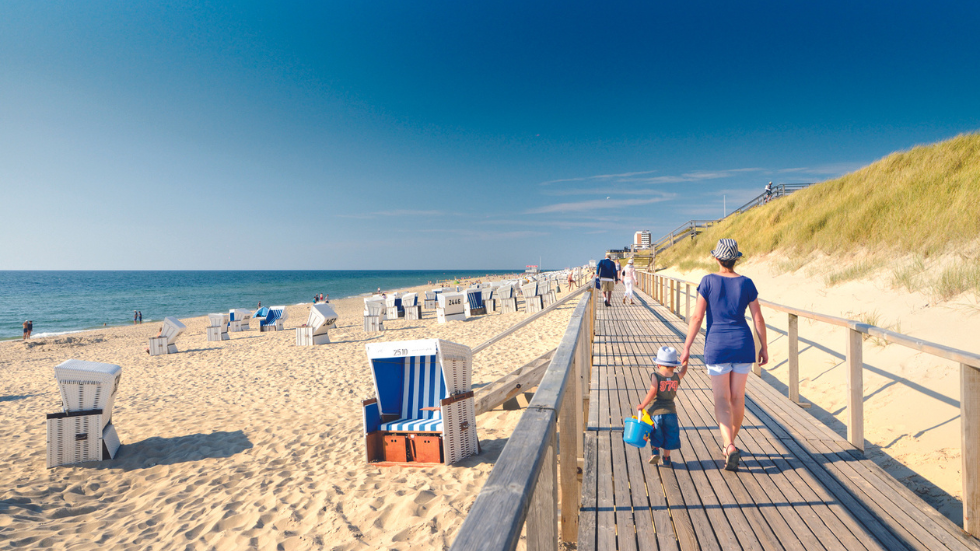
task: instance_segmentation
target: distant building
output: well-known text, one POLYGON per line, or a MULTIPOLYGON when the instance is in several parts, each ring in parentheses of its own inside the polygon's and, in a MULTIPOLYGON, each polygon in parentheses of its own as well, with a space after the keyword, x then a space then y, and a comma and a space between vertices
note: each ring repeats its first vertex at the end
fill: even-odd
POLYGON ((633 245, 639 247, 648 247, 652 244, 651 234, 649 230, 643 230, 635 232, 633 245))

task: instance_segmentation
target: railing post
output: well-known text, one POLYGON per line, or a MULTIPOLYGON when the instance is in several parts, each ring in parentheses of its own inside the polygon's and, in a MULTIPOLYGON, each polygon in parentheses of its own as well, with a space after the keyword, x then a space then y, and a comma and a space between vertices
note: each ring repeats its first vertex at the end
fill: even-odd
POLYGON ((670 279, 668 282, 670 296, 669 301, 669 311, 673 313, 675 312, 674 293, 675 283, 675 279, 670 279))
POLYGON ((553 422, 548 429, 547 448, 542 467, 536 482, 526 520, 527 551, 558 551, 558 534, 557 529, 558 521, 557 498, 557 469, 555 447, 555 425, 553 422))
POLYGON ((788 354, 789 384, 788 382, 789 399, 795 403, 799 403, 799 354, 798 331, 798 316, 794 314, 788 314, 788 354))
POLYGON ((690 321, 691 301, 691 287, 689 283, 686 284, 686 310, 685 321, 690 321))
POLYGON ((976 537, 980 537, 980 370, 967 364, 960 364, 961 376, 961 394, 960 398, 961 410, 962 466, 963 510, 964 530, 976 537))
POLYGON ((848 439, 850 443, 863 452, 864 448, 863 425, 863 342, 862 333, 848 327, 847 332, 846 353, 848 401, 848 439))
MULTIPOLYGON (((577 542, 578 526, 578 513, 580 502, 580 492, 577 474, 578 470, 577 458, 579 451, 583 449, 583 432, 580 428, 581 407, 579 401, 580 392, 578 386, 579 380, 576 376, 571 388, 566 390, 562 402, 559 414, 560 431, 559 435, 561 506, 561 540, 567 542, 577 542)), ((573 370, 573 376, 577 374, 573 370)))

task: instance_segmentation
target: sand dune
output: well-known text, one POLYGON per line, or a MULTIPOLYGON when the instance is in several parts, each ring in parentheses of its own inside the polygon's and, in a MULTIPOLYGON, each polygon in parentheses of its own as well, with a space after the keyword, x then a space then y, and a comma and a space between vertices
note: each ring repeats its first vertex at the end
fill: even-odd
MULTIPOLYGON (((331 302, 341 317, 330 345, 297 348, 293 331, 232 333, 229 341, 207 342, 205 317, 183 319, 189 328, 177 342, 179 354, 151 357, 144 352, 148 337, 157 334, 158 324, 115 328, 33 341, 0 343, 0 439, 6 451, 0 459, 0 546, 63 549, 447 549, 521 412, 494 410, 477 418, 483 452, 455 465, 420 468, 378 468, 365 464, 360 401, 374 394, 363 345, 368 342, 439 338, 474 346, 525 318, 524 313, 496 314, 438 325, 431 310, 421 321, 389 321, 383 335, 362 332, 361 298, 331 302), (69 358, 115 363, 125 369, 112 417, 123 445, 114 461, 45 469, 45 414, 61 410, 52 367, 69 358)), ((485 384, 557 346, 575 304, 567 304, 474 357, 474 384, 485 384)), ((287 330, 305 322, 309 306, 290 306, 287 330)))

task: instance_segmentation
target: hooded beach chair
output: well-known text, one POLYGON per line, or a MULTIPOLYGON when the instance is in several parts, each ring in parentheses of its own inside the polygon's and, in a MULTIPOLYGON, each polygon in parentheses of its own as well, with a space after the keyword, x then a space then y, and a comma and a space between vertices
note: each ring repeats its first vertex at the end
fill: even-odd
POLYGON ((479 451, 475 417, 475 403, 471 387, 472 355, 467 346, 436 339, 367 344, 366 348, 374 383, 375 397, 363 402, 364 433, 366 440, 366 457, 368 462, 403 463, 407 462, 452 464, 479 451))
POLYGON ((62 400, 62 412, 47 415, 47 468, 88 461, 98 461, 114 458, 120 445, 112 420, 112 408, 117 395, 121 374, 121 367, 117 365, 70 359, 55 367, 55 374, 62 400))
POLYGON ((438 323, 445 323, 452 320, 463 320, 466 318, 465 311, 465 306, 466 298, 464 293, 456 292, 443 292, 438 295, 437 319, 438 323))
POLYGON ((442 291, 439 288, 438 290, 425 292, 424 307, 427 310, 433 310, 437 308, 438 304, 437 298, 437 293, 442 291))
POLYGON ((177 348, 175 344, 176 338, 186 330, 186 326, 175 317, 166 317, 163 321, 161 334, 157 337, 151 337, 149 340, 149 353, 152 355, 172 354, 177 352, 177 348))
POLYGON ((207 341, 216 341, 227 340, 229 339, 228 330, 228 326, 230 314, 217 313, 208 314, 209 326, 207 329, 207 341))
POLYGON ((383 299, 365 298, 364 321, 364 331, 369 333, 374 332, 384 331, 384 311, 385 307, 383 299))
POLYGON ((391 293, 385 297, 385 316, 387 320, 396 320, 400 317, 404 317, 405 315, 402 305, 401 295, 398 293, 391 293))
POLYGON ((553 290, 552 281, 550 277, 538 283, 538 293, 542 299, 542 305, 545 307, 557 301, 555 292, 553 290))
POLYGON ((297 328, 296 331, 296 344, 300 346, 311 346, 331 343, 327 331, 331 328, 335 328, 338 317, 332 307, 328 303, 312 304, 306 326, 297 328))
POLYGON ((260 332, 267 331, 280 331, 284 330, 284 320, 288 318, 285 306, 273 306, 268 309, 267 314, 264 319, 260 320, 259 325, 260 332))
POLYGON ((514 287, 509 284, 505 285, 502 285, 498 288, 496 293, 498 301, 500 305, 500 309, 502 313, 518 312, 517 299, 514 295, 514 287))
POLYGON ((486 309, 483 302, 481 289, 472 288, 465 291, 466 299, 464 303, 464 314, 466 318, 472 317, 478 315, 486 315, 486 309))
POLYGON ((543 308, 543 304, 542 297, 538 294, 539 290, 539 284, 535 280, 522 286, 521 288, 524 299, 525 309, 525 313, 533 313, 541 311, 543 308))
POLYGON ((491 286, 487 286, 481 289, 481 299, 483 303, 486 313, 492 312, 496 310, 495 305, 495 297, 494 295, 496 288, 491 286))
POLYGON ((418 293, 407 293, 401 296, 401 306, 405 314, 405 318, 408 320, 417 320, 422 319, 422 307, 418 303, 418 293))
POLYGON ((235 332, 246 331, 250 329, 249 324, 252 314, 249 310, 241 309, 231 309, 229 312, 229 319, 228 330, 231 332, 235 332))

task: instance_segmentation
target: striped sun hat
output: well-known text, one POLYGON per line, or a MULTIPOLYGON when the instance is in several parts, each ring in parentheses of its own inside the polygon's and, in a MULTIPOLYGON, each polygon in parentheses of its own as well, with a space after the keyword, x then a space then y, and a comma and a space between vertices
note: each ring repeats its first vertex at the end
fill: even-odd
POLYGON ((719 240, 715 250, 710 251, 712 255, 720 260, 733 260, 742 256, 742 253, 738 251, 738 247, 737 243, 734 239, 724 238, 719 240))

